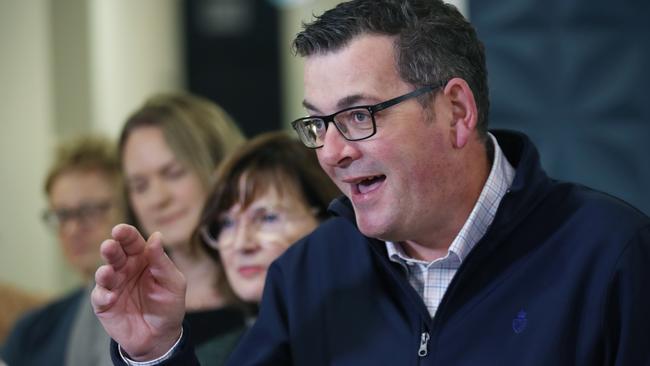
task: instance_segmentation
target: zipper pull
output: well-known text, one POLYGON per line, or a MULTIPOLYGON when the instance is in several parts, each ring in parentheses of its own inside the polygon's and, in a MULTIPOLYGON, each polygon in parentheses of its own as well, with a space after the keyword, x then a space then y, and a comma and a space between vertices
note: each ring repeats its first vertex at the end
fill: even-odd
POLYGON ((420 346, 418 352, 418 356, 423 357, 427 356, 428 353, 427 346, 430 336, 428 332, 423 332, 421 335, 420 346))

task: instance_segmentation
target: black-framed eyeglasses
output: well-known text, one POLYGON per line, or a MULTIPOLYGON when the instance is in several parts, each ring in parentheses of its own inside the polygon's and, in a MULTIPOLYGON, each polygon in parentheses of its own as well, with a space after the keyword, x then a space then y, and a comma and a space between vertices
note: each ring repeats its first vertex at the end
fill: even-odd
POLYGON ((91 225, 103 218, 112 205, 111 201, 100 201, 98 202, 87 202, 82 204, 75 208, 48 209, 43 212, 42 217, 43 221, 53 230, 57 230, 68 222, 74 220, 78 220, 79 223, 83 225, 91 225))
POLYGON ((404 101, 436 90, 446 85, 446 82, 440 84, 424 86, 408 93, 374 105, 369 105, 349 107, 326 116, 311 116, 297 119, 290 124, 297 133, 302 143, 309 148, 319 148, 323 146, 326 132, 330 122, 333 122, 337 129, 346 140, 351 141, 357 141, 369 138, 376 133, 376 124, 374 114, 378 112, 398 104, 404 101))

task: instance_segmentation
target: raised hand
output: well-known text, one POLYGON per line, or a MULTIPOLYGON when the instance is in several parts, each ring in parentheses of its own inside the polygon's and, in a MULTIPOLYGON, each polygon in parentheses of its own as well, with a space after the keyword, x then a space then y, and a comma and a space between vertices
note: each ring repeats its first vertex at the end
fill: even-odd
POLYGON ((134 360, 139 361, 156 359, 171 348, 180 335, 185 309, 185 299, 186 283, 182 274, 163 251, 161 233, 155 233, 146 241, 133 226, 121 224, 114 227, 112 231, 112 239, 104 240, 100 249, 105 264, 98 268, 95 275, 96 285, 91 294, 91 300, 94 311, 107 332, 128 354, 134 360))

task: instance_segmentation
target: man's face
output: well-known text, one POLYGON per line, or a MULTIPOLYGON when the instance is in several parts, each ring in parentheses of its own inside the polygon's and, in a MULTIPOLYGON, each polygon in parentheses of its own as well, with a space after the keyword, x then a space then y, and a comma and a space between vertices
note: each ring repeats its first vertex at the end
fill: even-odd
MULTIPOLYGON (((461 174, 462 166, 454 149, 451 128, 451 104, 445 102, 444 94, 439 94, 431 104, 429 114, 416 99, 410 99, 375 114, 377 133, 368 139, 354 142, 346 141, 333 125, 329 125, 325 138, 325 145, 316 151, 321 166, 343 193, 351 199, 359 228, 365 235, 386 240, 424 242, 434 240, 432 236, 449 226, 447 211, 453 206, 457 189, 456 176, 461 174)), ((392 36, 364 35, 356 38, 344 48, 337 51, 308 57, 305 64, 305 104, 310 115, 327 115, 350 106, 375 104, 415 90, 399 77, 395 64, 392 36)))
POLYGON ((110 237, 111 230, 121 219, 121 209, 116 202, 117 194, 114 180, 109 178, 104 174, 96 170, 87 171, 74 170, 61 173, 53 183, 49 197, 50 210, 57 213, 59 218, 58 237, 66 259, 84 278, 91 278, 100 261, 99 248, 102 241, 110 237))

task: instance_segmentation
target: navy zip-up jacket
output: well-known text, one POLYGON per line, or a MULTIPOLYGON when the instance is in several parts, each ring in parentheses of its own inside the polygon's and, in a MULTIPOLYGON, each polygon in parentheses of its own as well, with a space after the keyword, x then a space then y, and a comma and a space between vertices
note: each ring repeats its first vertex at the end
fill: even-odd
MULTIPOLYGON (((385 243, 365 237, 358 231, 350 203, 344 198, 335 201, 330 208, 336 217, 327 221, 281 256, 270 268, 257 322, 242 340, 228 363, 233 366, 264 365, 384 365, 399 366, 422 365, 517 365, 538 366, 650 365, 650 218, 618 199, 582 186, 549 179, 541 168, 536 150, 525 135, 503 131, 494 133, 509 162, 517 169, 513 184, 501 203, 491 226, 462 264, 447 290, 433 320, 416 291, 410 286, 403 268, 387 258, 385 243)), ((180 351, 165 364, 190 364, 194 362, 191 348, 182 346, 180 351)))

